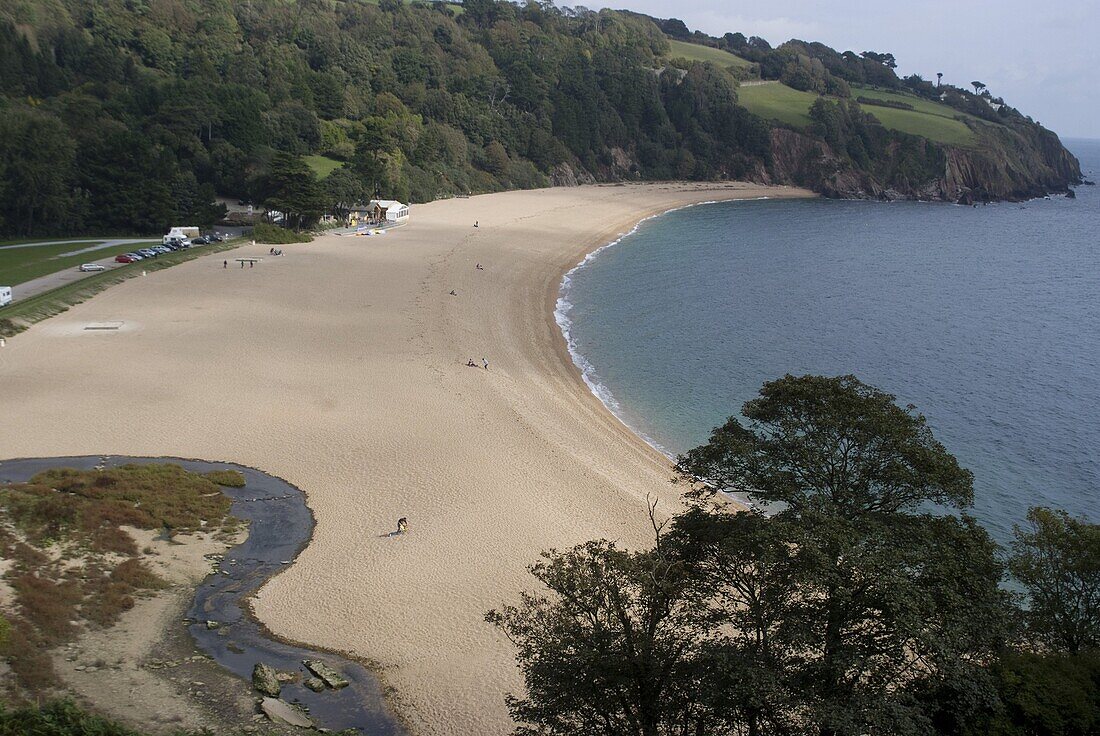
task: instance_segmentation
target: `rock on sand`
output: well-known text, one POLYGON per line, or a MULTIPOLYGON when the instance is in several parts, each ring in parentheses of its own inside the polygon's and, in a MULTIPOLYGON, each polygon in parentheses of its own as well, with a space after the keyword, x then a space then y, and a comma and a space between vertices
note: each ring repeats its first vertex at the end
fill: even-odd
POLYGON ((313 723, 309 718, 286 702, 272 697, 265 697, 261 703, 261 710, 273 723, 280 723, 303 728, 313 728, 313 723))

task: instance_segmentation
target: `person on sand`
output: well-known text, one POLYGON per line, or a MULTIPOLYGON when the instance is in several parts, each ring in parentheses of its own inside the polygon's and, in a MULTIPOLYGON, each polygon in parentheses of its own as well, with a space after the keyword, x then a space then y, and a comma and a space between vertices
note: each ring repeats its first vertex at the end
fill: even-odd
POLYGON ((452 296, 457 296, 457 295, 456 291, 452 289, 449 293, 452 296))
POLYGON ((398 520, 397 525, 397 534, 404 534, 407 532, 408 524, 406 517, 403 517, 398 520))
POLYGON ((472 359, 468 359, 467 363, 466 364, 467 367, 477 367, 476 363, 472 359))
POLYGON ((241 259, 240 263, 240 267, 243 269, 245 264, 243 259, 242 261, 241 259))
POLYGON ((223 269, 227 268, 227 260, 223 260, 223 269))
POLYGON ((489 368, 489 364, 487 360, 483 357, 482 359, 483 367, 486 370, 490 369, 489 368))
POLYGON ((477 228, 479 227, 479 222, 475 220, 475 222, 474 227, 477 228))

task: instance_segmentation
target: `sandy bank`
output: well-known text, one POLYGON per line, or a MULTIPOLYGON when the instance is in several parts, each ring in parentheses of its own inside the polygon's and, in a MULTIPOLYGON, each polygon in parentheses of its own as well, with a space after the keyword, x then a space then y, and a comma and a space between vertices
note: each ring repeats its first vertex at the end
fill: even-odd
POLYGON ((561 276, 585 254, 652 213, 698 201, 766 196, 807 196, 805 191, 750 186, 647 185, 540 190, 451 200, 413 207, 411 224, 381 238, 324 238, 268 258, 266 247, 243 247, 232 256, 261 256, 256 268, 222 268, 223 255, 204 258, 124 283, 10 341, 0 352, 0 391, 10 420, 0 432, 0 457, 109 453, 163 455, 233 460, 277 475, 305 490, 318 521, 313 542, 295 565, 263 588, 254 609, 275 633, 307 643, 351 652, 378 662, 415 734, 501 734, 511 730, 502 695, 520 684, 510 647, 481 617, 532 584, 524 568, 541 550, 605 536, 634 547, 650 542, 644 497, 658 493, 667 513, 678 504, 666 460, 625 429, 585 388, 551 316, 561 276), (410 534, 398 539, 385 536, 401 516, 409 517, 410 534), (84 331, 84 324, 122 320, 123 329, 84 331), (465 367, 468 358, 489 360, 489 370, 465 367))

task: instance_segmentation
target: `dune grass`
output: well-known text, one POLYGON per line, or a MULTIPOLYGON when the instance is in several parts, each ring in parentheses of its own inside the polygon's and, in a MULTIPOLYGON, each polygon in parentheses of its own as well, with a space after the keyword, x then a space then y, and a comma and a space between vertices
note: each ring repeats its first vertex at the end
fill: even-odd
POLYGON ((324 179, 337 169, 343 165, 342 161, 319 155, 310 155, 302 157, 306 163, 314 172, 318 179, 324 179))
POLYGON ((58 245, 12 248, 0 248, 0 285, 12 286, 55 272, 77 267, 81 264, 113 254, 115 255, 159 243, 151 239, 146 242, 115 246, 109 253, 103 252, 105 241, 95 242, 70 242, 58 245), (91 247, 98 247, 97 251, 68 256, 62 254, 91 247))
MULTIPOLYGON (((976 144, 977 136, 965 123, 958 119, 962 114, 945 105, 914 96, 859 87, 853 87, 853 97, 862 97, 905 103, 915 108, 910 110, 868 105, 863 106, 864 112, 871 114, 888 129, 919 136, 950 145, 967 146, 976 144)), ((778 82, 770 82, 765 84, 742 86, 738 91, 740 103, 752 112, 765 118, 801 128, 810 125, 809 109, 819 96, 815 93, 798 91, 778 82)))
POLYGON ((697 44, 677 40, 669 39, 671 49, 670 58, 684 58, 690 61, 711 62, 724 68, 731 67, 750 69, 752 63, 727 51, 697 44))
POLYGON ((244 487, 246 483, 244 476, 240 471, 234 470, 218 470, 205 473, 204 477, 220 486, 226 487, 239 488, 244 487))
POLYGON ((165 587, 165 582, 146 565, 126 527, 165 529, 169 532, 224 529, 238 522, 229 515, 231 503, 213 481, 172 464, 132 465, 103 470, 52 469, 36 475, 29 482, 0 484, 0 556, 13 562, 3 576, 15 595, 6 621, 12 634, 0 643, 0 651, 21 686, 32 694, 57 684, 48 649, 74 638, 85 624, 108 627, 135 604, 135 596, 165 587))

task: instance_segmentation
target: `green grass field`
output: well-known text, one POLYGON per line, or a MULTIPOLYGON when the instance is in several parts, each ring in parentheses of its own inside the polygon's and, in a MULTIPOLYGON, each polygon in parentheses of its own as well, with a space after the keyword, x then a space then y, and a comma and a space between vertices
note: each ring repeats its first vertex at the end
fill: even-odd
POLYGON ((813 93, 798 91, 777 82, 770 82, 762 84, 743 86, 738 89, 738 97, 740 104, 761 117, 771 120, 775 120, 796 127, 804 127, 810 125, 809 109, 819 96, 813 93))
POLYGON ((0 246, 0 284, 7 286, 20 284, 35 278, 59 271, 77 267, 83 263, 102 258, 108 255, 127 252, 157 242, 152 240, 145 243, 118 245, 110 249, 104 247, 102 242, 71 242, 63 244, 34 247, 4 248, 0 246), (65 257, 61 254, 96 246, 98 250, 65 257))
POLYGON ((676 40, 669 39, 671 49, 670 58, 684 58, 690 61, 711 62, 724 68, 729 67, 747 68, 753 66, 750 62, 726 51, 719 49, 676 40))
POLYGON ((319 155, 303 156, 303 159, 315 173, 318 179, 324 179, 334 171, 342 166, 343 162, 334 159, 319 155))
MULTIPOLYGON (((165 254, 154 260, 144 260, 106 271, 92 274, 84 278, 43 293, 24 299, 20 299, 0 309, 0 336, 9 337, 16 334, 29 325, 65 311, 71 306, 84 301, 112 285, 140 275, 143 271, 155 271, 206 255, 235 248, 247 242, 242 238, 234 238, 224 242, 165 254)), ((126 245, 119 248, 127 249, 126 245)))
MULTIPOLYGON (((976 143, 976 136, 968 126, 956 118, 962 114, 943 104, 908 95, 857 87, 853 87, 851 96, 902 102, 912 105, 913 111, 864 104, 863 111, 873 115, 887 128, 952 145, 967 146, 976 143)), ((800 92, 777 82, 741 87, 738 92, 740 103, 757 115, 796 127, 806 127, 810 122, 808 111, 819 95, 808 92, 800 92)))

